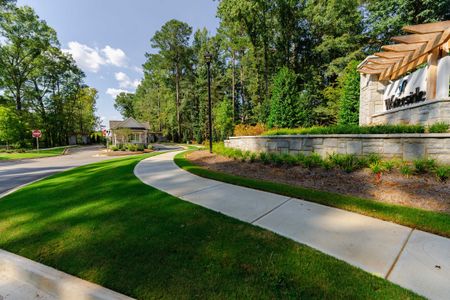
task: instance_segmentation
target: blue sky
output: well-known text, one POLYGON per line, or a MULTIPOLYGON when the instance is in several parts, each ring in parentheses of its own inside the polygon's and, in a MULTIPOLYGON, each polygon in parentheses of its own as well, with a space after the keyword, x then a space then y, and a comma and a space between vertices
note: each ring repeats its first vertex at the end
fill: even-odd
POLYGON ((120 114, 113 108, 114 96, 122 90, 133 92, 142 77, 141 65, 145 62, 145 52, 153 52, 150 46, 150 40, 156 31, 167 21, 171 19, 177 19, 188 23, 194 30, 205 27, 214 34, 219 22, 216 16, 217 1, 211 0, 64 0, 18 0, 18 6, 27 5, 33 7, 39 16, 57 31, 62 48, 73 55, 78 64, 87 75, 86 80, 87 84, 98 89, 99 97, 97 102, 98 114, 106 126, 109 119, 121 119, 120 114))

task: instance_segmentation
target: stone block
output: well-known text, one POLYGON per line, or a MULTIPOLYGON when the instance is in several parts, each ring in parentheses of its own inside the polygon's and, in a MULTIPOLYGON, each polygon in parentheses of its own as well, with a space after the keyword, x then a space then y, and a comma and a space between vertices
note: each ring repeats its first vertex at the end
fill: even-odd
POLYGON ((338 139, 334 138, 327 138, 326 140, 325 138, 323 143, 325 147, 337 147, 338 145, 338 139))
POLYGON ((278 143, 276 142, 269 142, 268 145, 268 147, 267 147, 269 151, 273 151, 278 149, 278 143))
POLYGON ((323 145, 324 141, 324 138, 314 138, 312 141, 312 143, 314 146, 317 145, 323 145))
POLYGON ((280 153, 283 154, 289 154, 289 148, 279 148, 280 153))
POLYGON ((296 140, 291 140, 290 142, 289 149, 296 150, 300 150, 302 149, 302 145, 303 143, 302 139, 294 139, 296 140))
POLYGON ((386 142, 385 142, 383 146, 383 153, 386 154, 402 154, 403 150, 402 144, 400 140, 390 140, 386 142))
POLYGON ((351 141, 347 142, 347 154, 351 154, 360 155, 362 154, 362 142, 360 141, 351 141))
POLYGON ((403 158, 406 160, 411 160, 415 159, 422 158, 425 156, 425 145, 421 143, 405 143, 403 147, 403 158))
POLYGON ((289 149, 289 154, 292 155, 297 155, 301 152, 298 150, 293 150, 289 149))

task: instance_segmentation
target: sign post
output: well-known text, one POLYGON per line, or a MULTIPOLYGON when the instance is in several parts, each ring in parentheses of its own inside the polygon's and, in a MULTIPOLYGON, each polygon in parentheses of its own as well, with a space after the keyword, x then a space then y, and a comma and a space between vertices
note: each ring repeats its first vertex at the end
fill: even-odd
POLYGON ((106 140, 106 149, 108 149, 108 143, 107 134, 107 130, 105 129, 102 130, 102 135, 106 140))
POLYGON ((39 152, 39 139, 42 135, 41 131, 39 130, 34 130, 32 131, 32 135, 35 139, 36 137, 37 152, 39 152))

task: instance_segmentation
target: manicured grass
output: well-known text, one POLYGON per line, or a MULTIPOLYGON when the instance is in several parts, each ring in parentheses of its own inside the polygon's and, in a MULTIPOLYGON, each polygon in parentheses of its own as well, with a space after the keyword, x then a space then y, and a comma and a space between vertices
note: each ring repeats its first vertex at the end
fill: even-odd
POLYGON ((346 299, 350 298, 371 299, 414 299, 418 296, 391 283, 310 248, 296 243, 272 233, 181 200, 143 184, 132 173, 137 162, 149 154, 93 164, 68 171, 38 182, 0 200, 0 248, 16 253, 139 299, 165 298, 170 299, 273 299, 278 298, 313 299, 346 299))
POLYGON ((64 151, 66 147, 58 147, 54 148, 41 150, 39 152, 35 150, 21 153, 19 152, 8 153, 4 152, 0 152, 0 160, 9 160, 26 159, 33 158, 48 157, 61 155, 64 151))
POLYGON ((372 200, 305 188, 278 183, 254 179, 208 170, 197 165, 185 158, 186 153, 180 153, 175 158, 175 163, 182 168, 190 172, 200 176, 242 186, 284 195, 339 208, 396 223, 448 237, 450 237, 450 214, 440 213, 402 206, 378 202, 372 200))

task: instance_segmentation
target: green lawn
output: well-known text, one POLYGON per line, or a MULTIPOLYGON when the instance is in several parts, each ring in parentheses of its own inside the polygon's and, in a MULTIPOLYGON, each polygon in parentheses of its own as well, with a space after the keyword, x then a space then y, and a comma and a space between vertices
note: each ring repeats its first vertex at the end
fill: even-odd
POLYGON ((339 208, 385 220, 448 237, 450 237, 450 215, 445 213, 440 213, 409 207, 378 202, 377 201, 322 191, 284 184, 254 179, 208 170, 191 162, 185 158, 186 152, 178 154, 175 158, 175 163, 180 167, 199 176, 229 183, 284 195, 339 208))
POLYGON ((15 152, 12 153, 0 152, 0 160, 11 160, 24 159, 35 158, 46 157, 57 156, 63 154, 64 150, 67 147, 58 147, 54 148, 41 150, 39 152, 35 150, 29 151, 23 153, 15 152))
POLYGON ((24 188, 0 200, 0 248, 10 251, 139 299, 165 298, 170 299, 237 299, 311 298, 320 299, 414 299, 418 296, 391 283, 317 251, 267 231, 186 202, 143 184, 133 174, 134 165, 143 158, 154 154, 102 162, 77 168, 51 177, 24 188))

